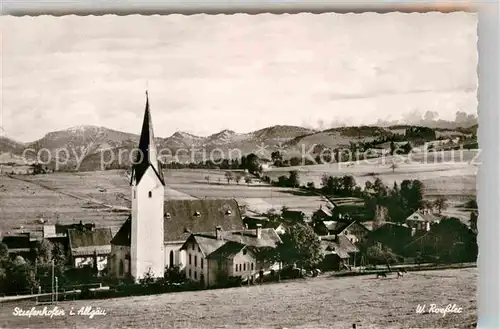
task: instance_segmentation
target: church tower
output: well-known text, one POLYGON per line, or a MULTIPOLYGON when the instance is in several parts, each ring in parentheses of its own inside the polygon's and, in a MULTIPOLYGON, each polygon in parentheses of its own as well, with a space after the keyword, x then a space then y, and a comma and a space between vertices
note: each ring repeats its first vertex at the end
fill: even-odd
POLYGON ((132 165, 131 186, 132 198, 131 225, 131 260, 130 269, 132 277, 136 280, 143 278, 149 271, 155 277, 164 277, 164 271, 164 179, 158 159, 154 136, 148 96, 146 90, 146 104, 139 144, 135 159, 132 165))

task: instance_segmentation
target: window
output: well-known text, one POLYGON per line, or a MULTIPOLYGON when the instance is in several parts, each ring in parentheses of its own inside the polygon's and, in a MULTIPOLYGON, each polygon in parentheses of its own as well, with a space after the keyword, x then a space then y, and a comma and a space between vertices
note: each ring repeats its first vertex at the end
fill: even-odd
POLYGON ((243 251, 243 255, 246 255, 247 254, 247 250, 245 248, 243 251))
POLYGON ((191 260, 192 258, 190 253, 188 257, 189 257, 189 265, 191 265, 192 261, 191 260))
POLYGON ((152 197, 152 193, 150 190, 148 193, 148 197, 151 198, 152 197))
POLYGON ((254 268, 254 264, 252 261, 251 265, 251 269, 253 272, 254 268))
POLYGON ((239 271, 242 271, 242 267, 240 263, 239 266, 239 271))
POLYGON ((194 265, 196 268, 197 264, 197 257, 195 254, 194 259, 194 265))
POLYGON ((191 277, 191 269, 189 269, 188 272, 188 277, 191 277))
POLYGON ((119 274, 121 277, 124 273, 124 265, 123 260, 120 260, 119 267, 119 274))
POLYGON ((134 189, 133 193, 133 197, 135 200, 136 196, 136 192, 134 189))
POLYGON ((244 263, 243 266, 243 271, 246 271, 246 263, 244 263))
POLYGON ((238 264, 236 264, 235 267, 235 272, 238 272, 238 264))
POLYGON ((169 256, 169 261, 170 267, 173 267, 174 265, 174 254, 172 250, 171 249, 169 256))
POLYGON ((201 265, 201 269, 203 269, 204 265, 204 261, 202 257, 200 260, 201 264, 199 265, 201 265))
POLYGON ((198 272, 194 271, 194 279, 197 279, 197 273, 198 272))

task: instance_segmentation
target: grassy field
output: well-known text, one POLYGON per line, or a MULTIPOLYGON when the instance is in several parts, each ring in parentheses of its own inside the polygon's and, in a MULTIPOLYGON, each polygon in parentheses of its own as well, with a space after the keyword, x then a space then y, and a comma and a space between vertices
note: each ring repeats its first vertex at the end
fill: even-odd
POLYGON ((411 272, 399 280, 393 276, 377 280, 373 275, 341 278, 323 277, 269 285, 216 290, 100 300, 63 302, 58 305, 68 313, 71 308, 75 310, 85 306, 101 307, 108 314, 90 318, 82 316, 65 316, 53 319, 36 317, 16 317, 12 315, 14 307, 28 309, 34 306, 33 302, 16 302, 0 304, 0 323, 7 328, 139 328, 325 328, 351 328, 354 322, 360 328, 475 328, 476 316, 476 268, 451 270, 411 272), (462 308, 462 312, 443 316, 439 314, 416 314, 416 305, 433 303, 443 308, 450 303, 462 308))
MULTIPOLYGON (((44 175, 16 175, 14 179, 0 174, 0 229, 5 232, 22 226, 27 230, 41 228, 40 218, 48 219, 51 224, 57 222, 64 223, 95 222, 98 226, 111 227, 114 231, 119 228, 128 215, 126 208, 130 206, 130 193, 129 180, 124 170, 48 174, 44 175)), ((296 190, 272 187, 255 181, 247 185, 243 181, 238 185, 234 181, 228 184, 224 177, 225 171, 209 170, 187 170, 165 170, 166 187, 165 199, 224 198, 235 198, 240 203, 246 205, 249 212, 261 213, 273 208, 279 209, 283 206, 302 208, 306 213, 310 213, 326 202, 323 198, 296 190), (210 181, 205 180, 205 176, 210 176, 210 181)))

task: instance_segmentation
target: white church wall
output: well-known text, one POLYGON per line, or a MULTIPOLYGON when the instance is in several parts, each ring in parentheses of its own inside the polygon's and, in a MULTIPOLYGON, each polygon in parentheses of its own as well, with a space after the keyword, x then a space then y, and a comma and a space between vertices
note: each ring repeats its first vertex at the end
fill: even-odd
POLYGON ((133 277, 137 280, 143 277, 150 269, 155 277, 163 277, 165 265, 164 261, 164 234, 163 230, 164 198, 164 187, 158 178, 152 167, 149 167, 144 174, 137 186, 132 187, 132 203, 131 266, 131 272, 133 277))

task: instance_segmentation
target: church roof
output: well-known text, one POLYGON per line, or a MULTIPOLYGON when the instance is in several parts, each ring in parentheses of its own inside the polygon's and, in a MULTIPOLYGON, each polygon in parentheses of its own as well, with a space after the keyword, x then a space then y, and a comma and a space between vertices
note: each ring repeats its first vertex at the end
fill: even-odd
MULTIPOLYGON (((189 237, 191 233, 211 232, 215 226, 220 226, 225 230, 240 230, 244 227, 237 201, 233 199, 197 199, 193 200, 169 200, 164 203, 164 242, 180 241, 184 241, 189 237)), ((111 244, 118 245, 130 246, 131 219, 129 217, 116 234, 111 244)))
POLYGON ((148 94, 146 91, 146 104, 142 128, 135 163, 132 167, 132 172, 131 183, 134 182, 138 184, 146 171, 151 166, 162 183, 165 186, 164 179, 160 164, 157 157, 158 154, 156 148, 149 102, 148 94))

